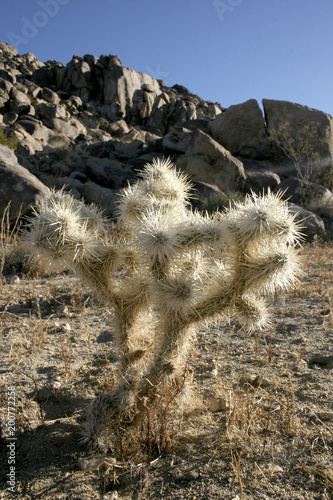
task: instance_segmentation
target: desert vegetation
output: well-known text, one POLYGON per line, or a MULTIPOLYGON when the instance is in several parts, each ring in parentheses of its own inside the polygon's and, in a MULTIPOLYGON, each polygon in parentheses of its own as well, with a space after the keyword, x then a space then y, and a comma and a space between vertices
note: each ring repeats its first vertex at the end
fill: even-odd
MULTIPOLYGON (((298 229, 284 211, 285 204, 275 197, 248 199, 221 215, 205 216, 188 212, 185 203, 177 216, 168 220, 179 245, 168 246, 168 260, 156 243, 156 229, 161 233, 162 215, 173 209, 163 189, 158 204, 150 192, 149 199, 154 205, 147 207, 145 193, 151 173, 163 168, 169 177, 174 173, 168 165, 155 164, 146 169, 147 178, 125 192, 119 203, 121 222, 110 227, 97 211, 69 199, 66 193, 54 193, 39 209, 30 229, 30 242, 36 246, 36 259, 29 264, 22 258, 21 243, 16 230, 9 230, 3 217, 2 250, 7 277, 3 277, 1 291, 1 316, 4 351, 3 384, 17 387, 18 491, 22 498, 66 498, 69 489, 82 498, 151 498, 283 498, 330 499, 332 491, 332 382, 329 376, 332 365, 332 247, 322 244, 305 245, 295 257, 293 247, 298 237, 298 229), (255 317, 261 328, 248 331, 243 325, 254 324, 253 318, 239 312, 239 293, 224 307, 222 316, 214 312, 195 321, 196 331, 188 333, 187 319, 208 295, 217 297, 228 278, 233 285, 240 278, 232 262, 246 249, 253 267, 258 264, 248 287, 257 297, 270 291, 275 299, 270 322, 264 321, 262 314, 255 317), (118 316, 111 293, 123 291, 124 299, 146 285, 145 301, 139 301, 142 310, 132 312, 132 322, 122 326, 123 312, 118 316), (290 271, 278 274, 271 262, 282 248, 292 255, 292 268, 298 269, 299 254, 303 256, 303 276, 299 282, 290 271), (184 294, 170 293, 170 284, 183 277, 184 261, 188 276, 199 283, 191 300, 184 294), (274 227, 285 233, 285 239, 270 233, 261 218, 259 228, 253 224, 253 212, 262 214, 274 204, 274 227), (170 329, 170 297, 172 314, 185 323, 177 332, 185 337, 171 354, 170 329), (84 261, 92 262, 91 254, 84 251, 82 240, 89 243, 95 262, 103 267, 96 284, 84 261), (68 267, 50 275, 39 259, 41 254, 68 267), (89 232, 64 233, 64 211, 69 209, 70 230, 80 223, 89 232), (257 240, 262 242, 260 255, 249 253, 257 240), (72 272, 70 266, 88 283, 84 288, 72 272), (280 292, 291 283, 294 279, 294 286, 288 294, 280 292), (180 242, 186 238, 190 244, 185 251, 180 242), (257 272, 266 266, 270 269, 265 276, 257 272), (264 236, 272 242, 269 255, 264 236), (87 443, 80 444, 83 428, 87 443), (274 288, 265 286, 274 276, 274 288), (147 227, 148 216, 156 225, 147 227), (113 280, 106 288, 106 276, 113 280), (81 236, 80 245, 72 236, 81 236)), ((177 175, 174 179, 187 194, 187 181, 177 175)), ((173 187, 168 176, 164 189, 173 187)))

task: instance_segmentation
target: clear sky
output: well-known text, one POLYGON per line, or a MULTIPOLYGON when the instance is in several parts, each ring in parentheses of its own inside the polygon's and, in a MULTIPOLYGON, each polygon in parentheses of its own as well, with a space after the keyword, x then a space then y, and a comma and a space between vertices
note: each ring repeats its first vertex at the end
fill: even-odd
POLYGON ((67 64, 73 55, 91 54, 97 56, 104 54, 119 55, 123 65, 165 80, 167 85, 181 84, 204 99, 219 102, 225 107, 254 98, 261 104, 261 98, 280 99, 299 103, 333 114, 333 0, 92 0, 0 0, 0 40, 14 45, 21 54, 32 52, 41 61, 56 60, 67 64))

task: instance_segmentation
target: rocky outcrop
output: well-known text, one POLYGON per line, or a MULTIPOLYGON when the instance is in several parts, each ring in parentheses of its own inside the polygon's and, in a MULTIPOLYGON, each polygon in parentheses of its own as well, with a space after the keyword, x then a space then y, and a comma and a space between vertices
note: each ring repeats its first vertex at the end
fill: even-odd
MULTIPOLYGON (((332 193, 333 183, 332 153, 333 149, 332 116, 297 104, 264 99, 264 116, 257 102, 252 99, 225 109, 218 103, 205 101, 181 85, 166 86, 165 82, 123 66, 118 56, 106 55, 96 57, 92 55, 76 56, 66 65, 54 61, 40 62, 30 53, 21 55, 12 47, 0 42, 0 126, 6 138, 17 138, 16 156, 21 166, 49 187, 70 189, 75 197, 99 204, 111 216, 115 216, 114 203, 116 192, 129 183, 135 182, 145 163, 157 157, 167 156, 196 183, 196 191, 200 201, 197 206, 213 205, 213 200, 234 191, 261 193, 268 190, 282 189, 284 180, 290 181, 298 173, 293 163, 273 137, 282 122, 290 124, 293 140, 299 140, 299 131, 307 124, 317 125, 319 138, 313 150, 321 169, 314 181, 327 191, 321 191, 321 203, 304 204, 298 197, 292 200, 325 216, 326 227, 331 227, 328 199, 332 193)), ((314 198, 313 191, 309 190, 307 196, 314 198)))

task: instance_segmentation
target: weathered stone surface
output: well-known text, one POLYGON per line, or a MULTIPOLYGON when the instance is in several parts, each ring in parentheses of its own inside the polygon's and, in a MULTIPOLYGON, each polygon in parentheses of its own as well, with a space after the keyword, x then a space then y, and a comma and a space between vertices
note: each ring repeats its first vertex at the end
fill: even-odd
POLYGON ((293 203, 288 202, 288 208, 291 213, 295 215, 295 220, 301 223, 302 227, 302 232, 307 241, 311 241, 316 236, 324 237, 325 233, 325 225, 322 219, 317 215, 312 212, 305 209, 293 203))
POLYGON ((114 191, 111 189, 102 187, 92 181, 88 181, 77 188, 80 193, 84 196, 85 200, 89 203, 93 203, 97 205, 103 209, 106 215, 114 215, 115 204, 114 195, 114 191))
POLYGON ((164 136, 163 141, 163 146, 167 152, 176 152, 185 153, 188 149, 192 140, 192 136, 193 132, 186 128, 179 126, 174 126, 170 129, 169 133, 164 136))
POLYGON ((202 131, 199 130, 193 135, 191 144, 186 153, 187 161, 184 160, 183 167, 187 173, 193 176, 197 180, 217 185, 222 191, 227 190, 236 190, 244 188, 245 178, 245 174, 243 164, 235 158, 221 145, 202 131))
POLYGON ((48 194, 48 188, 43 184, 25 168, 18 164, 15 154, 7 147, 0 145, 0 213, 2 213, 10 201, 10 220, 13 221, 18 217, 20 213, 23 215, 27 213, 34 204, 40 199, 48 194))
POLYGON ((0 42, 0 50, 2 53, 2 54, 7 56, 12 57, 16 56, 18 54, 16 49, 10 45, 4 42, 0 42))
POLYGON ((57 93, 46 87, 45 86, 42 90, 42 100, 43 98, 46 102, 54 104, 58 104, 60 103, 60 99, 57 93))
POLYGON ((261 193, 267 193, 269 189, 272 191, 279 185, 281 181, 279 176, 276 173, 270 172, 246 171, 246 191, 252 191, 258 194, 261 193))
POLYGON ((209 210, 210 206, 214 206, 218 205, 219 200, 226 196, 224 192, 215 185, 209 184, 204 182, 196 181, 191 180, 191 185, 193 186, 193 190, 191 193, 191 202, 192 206, 201 210, 209 210))
POLYGON ((287 199, 291 202, 301 206, 320 215, 333 216, 333 193, 322 185, 317 184, 294 178, 292 179, 284 179, 275 190, 275 191, 279 190, 283 192, 283 198, 287 199))
POLYGON ((127 166, 119 161, 113 161, 106 158, 101 158, 91 157, 86 160, 85 165, 86 174, 97 183, 102 186, 114 189, 118 189, 127 186, 128 182, 134 182, 136 178, 130 167, 127 166))
POLYGON ((59 104, 50 103, 45 101, 39 100, 37 104, 36 110, 38 115, 45 125, 51 128, 54 124, 53 119, 59 119, 67 121, 71 118, 70 114, 63 105, 59 104))
POLYGON ((240 104, 231 106, 225 111, 217 116, 217 118, 208 124, 208 128, 214 139, 221 144, 234 155, 255 159, 262 159, 268 156, 270 150, 270 146, 262 113, 256 100, 252 99, 240 104))
POLYGON ((287 101, 263 99, 263 104, 268 133, 270 134, 275 131, 277 131, 282 124, 286 125, 290 125, 291 138, 297 141, 303 128, 308 125, 318 125, 318 139, 315 150, 319 153, 321 169, 333 165, 333 118, 328 114, 310 107, 287 101))
POLYGON ((110 105, 110 112, 113 120, 121 119, 130 114, 133 104, 133 98, 135 91, 140 90, 143 84, 150 84, 156 94, 160 94, 161 92, 159 84, 155 79, 144 73, 138 73, 131 69, 120 66, 116 66, 104 73, 104 103, 110 105))

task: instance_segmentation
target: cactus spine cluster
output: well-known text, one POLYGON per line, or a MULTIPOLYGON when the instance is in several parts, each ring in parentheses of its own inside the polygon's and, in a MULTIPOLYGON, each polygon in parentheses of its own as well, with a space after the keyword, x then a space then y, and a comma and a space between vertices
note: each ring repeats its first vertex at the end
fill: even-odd
POLYGON ((194 211, 189 208, 190 185, 187 177, 176 170, 169 160, 163 159, 146 165, 138 182, 124 190, 119 199, 119 218, 116 224, 109 223, 95 207, 85 205, 64 192, 54 192, 40 203, 31 221, 28 238, 36 252, 53 261, 66 262, 93 289, 113 313, 113 333, 119 357, 119 382, 112 393, 100 396, 92 411, 93 415, 86 429, 86 440, 92 440, 107 429, 112 433, 113 422, 138 422, 142 418, 143 408, 162 407, 163 395, 178 384, 184 372, 188 351, 195 337, 197 327, 205 321, 211 321, 222 315, 235 315, 238 321, 251 328, 267 326, 269 317, 265 296, 290 288, 301 273, 297 247, 301 238, 300 230, 282 198, 269 192, 264 196, 247 196, 245 202, 236 204, 226 212, 209 215, 194 211))

